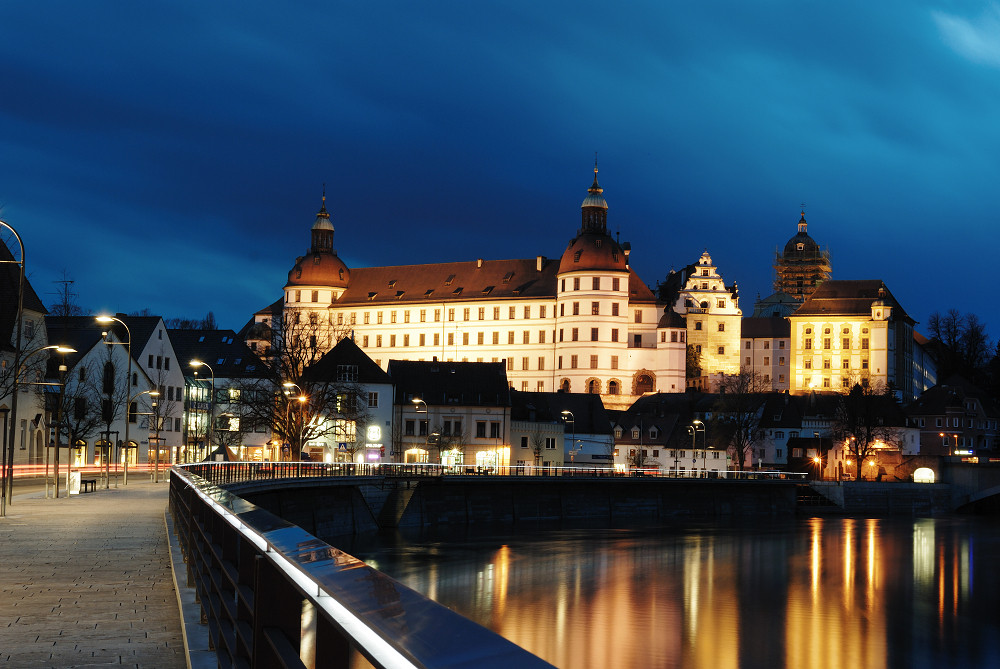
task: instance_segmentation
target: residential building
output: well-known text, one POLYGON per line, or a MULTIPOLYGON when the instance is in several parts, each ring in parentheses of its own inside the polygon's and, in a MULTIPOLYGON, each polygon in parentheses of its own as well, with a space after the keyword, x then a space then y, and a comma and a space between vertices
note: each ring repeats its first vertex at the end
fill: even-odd
POLYGON ((158 393, 152 415, 143 417, 143 424, 150 423, 151 438, 160 448, 159 462, 170 463, 183 444, 182 426, 184 411, 184 369, 175 352, 165 324, 160 316, 133 316, 119 313, 114 316, 119 320, 103 327, 112 329, 119 341, 129 341, 134 365, 140 366, 150 379, 158 393))
POLYGON ((949 456, 980 456, 988 458, 995 455, 1000 447, 1000 431, 997 426, 1000 419, 1000 409, 993 398, 961 376, 954 375, 944 383, 928 389, 905 409, 911 426, 919 430, 919 450, 921 454, 949 456))
POLYGON ((331 407, 320 420, 324 424, 316 426, 315 437, 308 439, 302 449, 312 461, 374 463, 391 460, 394 409, 393 404, 393 386, 391 377, 377 365, 349 338, 343 338, 317 362, 305 370, 302 380, 308 386, 336 396, 336 401, 325 406, 331 407))
POLYGON ((52 337, 76 352, 51 355, 47 376, 57 385, 47 386, 51 432, 49 441, 55 443, 54 425, 59 419, 64 425, 59 443, 71 443, 70 462, 72 466, 113 462, 134 464, 148 462, 156 457, 156 439, 150 440, 150 416, 158 398, 150 394, 158 389, 142 367, 129 358, 128 341, 117 337, 117 331, 104 329, 92 316, 46 316, 46 326, 52 337))
MULTIPOLYGON (((272 442, 270 424, 244 394, 248 391, 270 393, 275 391, 269 372, 261 361, 232 330, 168 329, 168 335, 184 375, 184 413, 181 425, 183 446, 177 462, 193 462, 209 459, 272 460, 281 458, 279 445, 272 442), (196 360, 204 364, 191 364, 196 360)), ((269 405, 265 397, 256 404, 269 405)))
POLYGON ((791 354, 790 323, 785 317, 758 317, 756 318, 744 318, 741 323, 741 370, 753 372, 759 375, 761 382, 770 390, 781 392, 789 389, 790 384, 791 354))
POLYGON ((510 391, 503 363, 391 360, 388 369, 394 388, 394 405, 393 462, 442 464, 462 473, 506 473, 510 465, 510 436, 511 406, 510 391))
MULTIPOLYGON (((49 343, 44 318, 47 311, 28 279, 24 285, 21 327, 19 332, 17 311, 20 274, 20 267, 4 242, 0 239, 0 413, 7 421, 0 420, 0 428, 6 422, 13 421, 13 442, 8 444, 13 450, 14 465, 44 463, 47 426, 44 421, 45 407, 43 396, 36 383, 43 382, 48 351, 44 349, 49 343), (15 376, 14 360, 18 358, 18 395, 16 405, 16 417, 9 412, 15 408, 12 393, 15 376), (15 355, 19 344, 21 355, 15 355)), ((10 439, 10 432, 3 438, 10 439)))

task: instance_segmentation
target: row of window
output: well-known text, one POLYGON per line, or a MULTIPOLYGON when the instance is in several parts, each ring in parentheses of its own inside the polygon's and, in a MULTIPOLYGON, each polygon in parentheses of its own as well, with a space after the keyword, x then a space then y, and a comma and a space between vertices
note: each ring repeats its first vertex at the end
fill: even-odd
POLYGON ((147 368, 153 369, 155 363, 155 369, 170 370, 170 357, 166 357, 157 355, 148 354, 147 368))
MULTIPOLYGON (((589 369, 599 369, 599 356, 595 354, 589 355, 589 369)), ((569 369, 575 369, 579 368, 579 355, 569 355, 569 369)), ((619 369, 619 356, 613 355, 610 358, 610 363, 609 368, 613 370, 619 369)), ((564 356, 557 356, 557 369, 564 369, 564 356)), ((508 358, 508 371, 512 370, 511 364, 513 360, 508 358)), ((524 365, 528 363, 529 358, 521 358, 524 365)), ((542 364, 543 358, 539 358, 539 363, 542 364)), ((527 370, 528 366, 523 366, 522 369, 527 370)), ((540 365, 538 369, 543 369, 540 365)))
MULTIPOLYGON (((428 334, 418 333, 411 338, 410 334, 362 335, 361 342, 362 348, 369 348, 373 341, 375 348, 381 348, 386 341, 389 348, 402 347, 410 347, 415 338, 416 346, 423 347, 428 345, 428 334)), ((472 333, 468 332, 457 333, 449 331, 444 338, 447 346, 461 345, 466 346, 472 345, 472 333)), ((520 343, 516 332, 512 330, 506 333, 506 345, 531 345, 531 331, 526 330, 521 331, 520 343)), ((488 342, 493 345, 500 345, 502 332, 494 331, 490 333, 480 331, 475 333, 475 345, 482 346, 487 345, 487 334, 491 335, 488 342)), ((670 332, 672 342, 685 342, 685 332, 674 330, 670 332)), ((570 328, 568 341, 580 341, 580 328, 570 328)), ((441 333, 432 333, 429 338, 432 346, 440 346, 442 338, 441 333)), ((619 328, 612 328, 610 332, 610 342, 622 341, 619 328)), ((545 344, 547 337, 545 330, 537 330, 536 344, 545 344)), ((634 334, 632 343, 633 347, 642 347, 642 334, 634 334)), ((590 328, 590 341, 599 341, 599 328, 590 328)), ((558 333, 558 342, 567 341, 565 329, 559 328, 558 333)), ((666 342, 666 330, 660 333, 660 342, 666 342)))
MULTIPOLYGON (((832 364, 830 358, 824 358, 822 362, 822 368, 827 370, 832 369, 832 364)), ((841 362, 841 368, 845 370, 851 369, 850 360, 845 358, 841 362)), ((804 369, 808 370, 813 369, 812 360, 806 358, 803 362, 804 369)), ((869 369, 869 359, 861 359, 861 369, 865 370, 869 369)))
MULTIPOLYGON (((602 281, 602 277, 595 276, 591 278, 591 289, 597 291, 601 290, 602 281)), ((583 277, 574 277, 571 282, 572 290, 577 291, 581 290, 582 281, 583 277)), ((620 277, 611 277, 611 291, 621 291, 620 277)), ((567 288, 567 281, 565 278, 561 280, 561 292, 566 292, 567 288)))
MULTIPOLYGON (((822 341, 822 349, 827 350, 833 349, 833 343, 830 337, 825 337, 822 341)), ((844 337, 841 342, 840 350, 851 350, 851 343, 849 337, 844 337)), ((807 336, 804 340, 804 349, 813 349, 813 339, 807 336)), ((869 347, 869 338, 863 337, 860 341, 860 348, 866 351, 869 347)))
MULTIPOLYGON (((770 349, 770 341, 765 339, 762 343, 762 347, 765 351, 770 349)), ((745 343, 745 349, 750 350, 752 347, 753 340, 747 340, 745 343)), ((778 349, 785 349, 785 340, 778 340, 778 349)))
MULTIPOLYGON (((538 448, 543 448, 546 450, 555 450, 557 441, 555 437, 544 437, 544 441, 539 441, 537 445, 538 448)), ((529 436, 521 436, 520 441, 520 447, 525 449, 529 448, 529 436)))

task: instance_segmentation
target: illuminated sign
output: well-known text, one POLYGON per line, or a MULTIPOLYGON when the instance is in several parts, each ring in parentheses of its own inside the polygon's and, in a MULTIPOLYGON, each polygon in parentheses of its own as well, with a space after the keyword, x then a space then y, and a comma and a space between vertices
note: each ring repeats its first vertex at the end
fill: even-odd
POLYGON ((370 425, 367 429, 367 440, 371 442, 377 442, 381 440, 381 428, 377 425, 370 425))

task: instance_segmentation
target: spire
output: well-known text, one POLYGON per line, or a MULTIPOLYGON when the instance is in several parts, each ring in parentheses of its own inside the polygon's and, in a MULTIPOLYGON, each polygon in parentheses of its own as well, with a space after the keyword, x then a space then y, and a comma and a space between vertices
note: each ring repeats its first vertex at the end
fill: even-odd
POLYGON ((798 233, 807 233, 807 223, 805 217, 804 210, 802 210, 801 215, 800 221, 798 223, 798 233))
POLYGON ((333 252, 333 242, 334 228, 332 224, 330 215, 326 209, 325 204, 326 197, 325 192, 325 184, 324 182, 321 206, 311 230, 311 252, 315 253, 320 252, 333 252))
POLYGON ((588 195, 584 200, 581 206, 582 210, 582 225, 579 233, 592 232, 606 233, 607 203, 603 196, 603 191, 598 182, 597 176, 598 170, 595 152, 594 180, 588 191, 588 195))

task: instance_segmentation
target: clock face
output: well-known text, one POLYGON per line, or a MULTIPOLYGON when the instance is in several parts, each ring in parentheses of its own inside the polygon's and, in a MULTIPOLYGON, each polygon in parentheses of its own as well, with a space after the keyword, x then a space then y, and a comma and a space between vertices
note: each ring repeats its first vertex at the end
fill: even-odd
POLYGON ((376 425, 372 425, 367 428, 367 440, 370 442, 378 442, 381 438, 381 428, 376 425))

